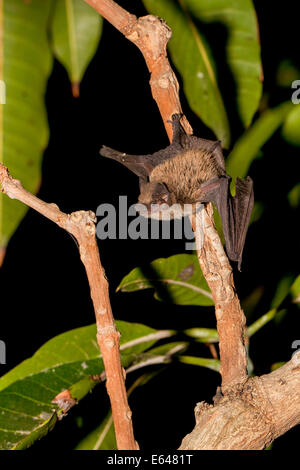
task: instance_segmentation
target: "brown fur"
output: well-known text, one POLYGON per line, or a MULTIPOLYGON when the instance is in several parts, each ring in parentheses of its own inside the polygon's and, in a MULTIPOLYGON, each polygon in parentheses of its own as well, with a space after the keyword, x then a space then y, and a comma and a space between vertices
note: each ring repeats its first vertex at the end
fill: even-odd
POLYGON ((220 170, 211 154, 198 150, 193 149, 177 155, 172 158, 161 163, 154 168, 150 175, 150 182, 157 181, 165 183, 170 193, 174 194, 177 202, 195 202, 194 196, 200 185, 205 182, 213 178, 220 176, 220 170))

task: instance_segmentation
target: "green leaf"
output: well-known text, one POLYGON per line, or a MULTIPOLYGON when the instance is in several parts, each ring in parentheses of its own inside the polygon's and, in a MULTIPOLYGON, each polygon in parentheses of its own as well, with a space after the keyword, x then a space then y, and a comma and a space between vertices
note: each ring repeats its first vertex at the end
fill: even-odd
POLYGON ((291 110, 293 105, 290 103, 284 103, 275 108, 265 111, 245 133, 238 139, 233 148, 226 161, 226 169, 233 179, 237 177, 245 177, 254 159, 256 159, 259 155, 259 151, 275 132, 280 127, 291 110))
MULTIPOLYGON (((0 391, 7 387, 14 382, 23 378, 29 375, 35 374, 58 366, 75 363, 79 361, 84 361, 86 366, 89 363, 85 361, 98 361, 100 354, 96 339, 96 325, 92 325, 75 329, 59 335, 45 343, 32 357, 24 361, 6 374, 0 378, 0 391)), ((137 354, 152 346, 157 340, 171 336, 175 333, 170 330, 155 330, 142 324, 117 321, 116 323, 118 331, 121 333, 120 344, 121 351, 127 354, 137 354)), ((80 368, 85 370, 84 366, 80 368)))
MULTIPOLYGON (((25 361, 0 379, 0 449, 22 449, 27 447, 44 435, 53 427, 57 419, 61 417, 96 385, 104 369, 96 341, 96 329, 94 325, 73 330, 54 338, 41 347, 31 359, 25 361), (64 392, 64 398, 56 396, 64 392)), ((172 331, 159 331, 140 324, 133 324, 119 321, 116 326, 121 333, 121 355, 123 367, 128 368, 134 361, 138 362, 140 354, 160 339, 173 335, 172 331)))
POLYGON ((271 308, 279 308, 288 295, 290 296, 290 300, 294 303, 299 303, 300 295, 300 276, 299 274, 295 280, 291 275, 287 275, 280 280, 277 286, 274 297, 271 304, 271 308))
POLYGON ((123 292, 131 292, 151 288, 155 290, 154 296, 158 300, 169 302, 180 305, 197 305, 208 306, 213 305, 212 295, 200 269, 197 257, 196 255, 181 254, 175 255, 168 258, 160 258, 150 263, 150 265, 143 268, 136 268, 123 278, 117 289, 123 292))
POLYGON ((279 86, 291 89, 291 84, 298 79, 299 79, 300 73, 300 69, 297 67, 295 65, 290 59, 284 59, 279 63, 277 72, 276 81, 279 86))
POLYGON ((271 310, 262 316, 258 319, 251 325, 247 329, 248 338, 250 337, 262 328, 266 324, 272 320, 277 321, 281 321, 287 310, 283 309, 279 310, 279 308, 287 297, 288 295, 293 303, 299 303, 300 295, 300 274, 295 280, 290 276, 286 276, 282 278, 279 282, 273 299, 271 303, 271 310))
MULTIPOLYGON (((217 372, 220 372, 220 366, 221 368, 220 360, 216 359, 206 358, 197 357, 193 356, 180 356, 179 355, 178 360, 183 363, 202 367, 208 368, 217 372)), ((253 370, 253 365, 251 360, 248 356, 248 373, 251 374, 253 370)))
MULTIPOLYGON (((117 447, 114 429, 112 416, 112 412, 110 411, 100 425, 97 427, 80 441, 75 448, 75 450, 117 450, 117 447)), ((144 385, 161 371, 162 369, 158 371, 153 371, 149 373, 146 373, 139 377, 133 384, 128 391, 128 398, 134 390, 138 387, 144 385)))
POLYGON ((262 328, 265 324, 269 323, 274 318, 277 313, 277 309, 273 309, 268 312, 262 316, 251 325, 247 328, 247 334, 249 338, 262 328))
POLYGON ((300 183, 299 183, 293 187, 288 194, 288 199, 291 206, 291 207, 295 208, 295 209, 299 207, 300 203, 300 183))
POLYGON ((73 96, 79 96, 79 85, 86 69, 88 65, 95 53, 101 36, 103 20, 101 16, 92 8, 82 0, 58 0, 56 3, 51 27, 53 48, 56 58, 63 64, 67 71, 72 84, 73 96))
POLYGON ((264 214, 265 207, 263 203, 259 201, 254 202, 254 205, 250 219, 249 225, 256 222, 261 219, 263 212, 264 214))
POLYGON ((293 145, 298 146, 300 146, 300 131, 299 133, 300 125, 300 105, 294 105, 294 106, 292 110, 287 116, 283 125, 282 131, 282 135, 286 141, 293 145))
POLYGON ((191 328, 184 331, 186 335, 196 339, 200 342, 209 343, 214 343, 219 341, 219 338, 218 333, 216 329, 202 328, 191 328))
POLYGON ((283 277, 278 283, 273 299, 271 303, 271 308, 279 308, 279 307, 282 303, 289 293, 294 280, 292 276, 290 275, 286 275, 288 276, 283 277))
MULTIPOLYGON (((111 409, 105 418, 99 426, 98 426, 80 441, 75 448, 75 450, 117 450, 117 446, 113 422, 112 414, 111 409)), ((148 381, 157 374, 156 370, 154 373, 148 373, 144 374, 138 378, 130 388, 127 393, 128 397, 129 397, 136 387, 142 385, 148 381)))
POLYGON ((242 308, 244 311, 246 315, 247 319, 251 317, 262 297, 264 293, 264 287, 260 285, 260 286, 255 287, 249 295, 245 298, 243 298, 241 304, 242 304, 242 308))
POLYGON ((293 303, 297 303, 300 307, 300 275, 299 275, 291 286, 290 291, 293 303))
POLYGON ((174 355, 178 354, 184 351, 188 347, 188 343, 184 342, 171 342, 173 343, 168 343, 139 354, 127 370, 127 372, 131 372, 144 367, 159 364, 167 364, 171 362, 174 355))
POLYGON ((220 361, 216 359, 204 358, 192 356, 179 356, 179 361, 186 364, 194 365, 208 368, 217 372, 221 371, 220 370, 220 361))
MULTIPOLYGON (((46 86, 52 67, 52 58, 47 37, 47 28, 52 0, 32 0, 28 2, 17 0, 0 0, 0 30, 3 34, 0 43, 0 85, 2 89, 2 101, 5 96, 5 104, 0 104, 0 162, 7 166, 14 177, 21 180, 25 188, 34 193, 39 189, 41 176, 41 161, 43 152, 48 142, 48 126, 44 100, 46 86)), ((3 251, 27 210, 25 205, 0 193, 0 250, 3 251)))
POLYGON ((286 364, 286 362, 279 362, 272 364, 271 368, 271 372, 275 371, 276 370, 286 364))
POLYGON ((75 448, 75 450, 117 450, 117 447, 115 435, 112 414, 111 410, 102 422, 102 423, 81 440, 75 448))
POLYGON ((227 60, 236 86, 237 104, 241 119, 244 124, 247 128, 250 124, 259 104, 262 91, 262 69, 260 55, 260 45, 259 34, 255 10, 251 0, 183 0, 189 11, 198 19, 206 23, 220 23, 226 27, 228 36, 226 43, 226 48, 227 60))
POLYGON ((149 12, 164 19, 172 29, 172 36, 168 45, 172 61, 181 75, 183 82, 184 91, 191 109, 198 115, 207 126, 213 130, 218 139, 222 141, 226 147, 229 145, 230 133, 228 120, 221 95, 218 86, 211 55, 207 45, 203 37, 197 28, 193 20, 187 11, 185 1, 181 0, 177 2, 170 0, 142 0, 149 12))
MULTIPOLYGON (((285 309, 278 310, 277 308, 274 308, 270 310, 270 311, 263 315, 247 328, 247 333, 249 338, 252 336, 264 326, 272 320, 279 322, 283 320, 282 319, 287 312, 287 310, 285 309)), ((293 285, 293 286, 297 285, 297 279, 293 285)), ((292 288, 289 290, 291 294, 292 292, 292 288)), ((300 280, 299 283, 300 285, 300 280)), ((281 301, 280 304, 282 303, 281 301)))

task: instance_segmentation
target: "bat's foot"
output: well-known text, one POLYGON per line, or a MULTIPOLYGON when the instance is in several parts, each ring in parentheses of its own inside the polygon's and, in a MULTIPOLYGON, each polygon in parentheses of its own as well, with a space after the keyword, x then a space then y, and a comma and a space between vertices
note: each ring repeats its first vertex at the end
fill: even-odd
POLYGON ((180 121, 183 115, 182 113, 174 113, 172 116, 172 122, 180 121))

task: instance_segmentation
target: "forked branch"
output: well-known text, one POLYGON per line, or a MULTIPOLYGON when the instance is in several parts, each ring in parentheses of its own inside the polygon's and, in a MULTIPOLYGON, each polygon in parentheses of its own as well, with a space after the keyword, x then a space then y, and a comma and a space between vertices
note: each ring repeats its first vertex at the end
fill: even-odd
POLYGON ((11 198, 19 200, 52 221, 75 237, 78 243, 81 261, 84 265, 88 279, 95 313, 97 329, 97 339, 104 363, 106 375, 106 385, 111 404, 118 450, 137 450, 138 446, 134 438, 131 415, 126 393, 124 371, 122 367, 119 348, 119 333, 116 328, 113 316, 109 297, 108 284, 101 262, 95 235, 96 231, 95 223, 97 218, 92 211, 80 211, 69 214, 62 213, 57 205, 44 202, 24 189, 21 182, 11 177, 6 167, 0 163, 0 178, 1 190, 11 198))
MULTIPOLYGON (((215 305, 220 351, 222 383, 222 394, 218 393, 214 399, 214 406, 203 402, 198 404, 195 411, 196 425, 192 433, 186 436, 181 445, 181 450, 214 449, 263 449, 279 436, 300 422, 300 352, 294 355, 292 359, 284 366, 270 374, 260 377, 249 378, 247 372, 247 362, 245 328, 245 317, 235 290, 231 266, 225 253, 213 221, 212 207, 210 203, 205 209, 204 218, 204 242, 200 241, 201 235, 197 229, 196 219, 192 218, 192 223, 195 233, 196 245, 202 247, 198 252, 198 259, 204 275, 212 292, 215 305)), ((170 140, 172 136, 170 121, 173 114, 181 112, 178 90, 178 83, 169 63, 166 52, 167 43, 171 35, 171 31, 163 21, 151 15, 138 19, 121 8, 112 0, 84 0, 92 6, 129 39, 137 45, 143 54, 150 73, 150 83, 153 97, 157 103, 170 140)), ((193 131, 184 116, 181 123, 188 133, 193 131)))

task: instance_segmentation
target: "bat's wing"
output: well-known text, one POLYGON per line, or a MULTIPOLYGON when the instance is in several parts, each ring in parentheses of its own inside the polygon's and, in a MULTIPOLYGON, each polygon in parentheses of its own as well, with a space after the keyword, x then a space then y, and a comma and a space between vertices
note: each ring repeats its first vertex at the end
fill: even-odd
POLYGON ((202 151, 209 152, 215 160, 217 165, 221 170, 219 173, 225 172, 225 165, 221 146, 219 141, 213 141, 199 138, 194 136, 188 135, 180 124, 181 114, 172 114, 173 138, 171 145, 152 154, 144 155, 129 155, 110 148, 105 146, 101 148, 100 153, 101 155, 115 160, 121 163, 134 173, 140 178, 140 184, 146 182, 153 169, 164 161, 168 160, 183 152, 184 150, 195 149, 202 151))
POLYGON ((143 185, 147 183, 149 179, 149 176, 154 168, 156 166, 164 161, 173 157, 182 150, 181 146, 175 143, 166 148, 152 154, 144 155, 129 155, 110 148, 106 146, 102 146, 100 150, 100 154, 105 157, 113 159, 117 161, 125 166, 139 177, 139 184, 141 189, 143 185))
POLYGON ((230 259, 238 262, 238 269, 240 270, 244 245, 254 201, 253 182, 251 178, 241 179, 237 178, 236 183, 236 194, 233 198, 230 193, 230 185, 231 177, 227 176, 212 180, 206 183, 199 188, 199 202, 213 202, 217 208, 221 218, 226 247, 227 254, 230 259))
POLYGON ((242 258, 242 254, 245 242, 247 232, 254 203, 253 180, 248 176, 246 179, 237 178, 236 183, 236 194, 233 198, 231 195, 229 200, 231 207, 231 216, 234 221, 234 225, 233 226, 235 231, 232 238, 234 239, 234 251, 237 255, 238 267, 240 271, 242 258))
POLYGON ((154 167, 152 160, 151 155, 129 155, 110 148, 103 145, 100 150, 100 154, 105 157, 113 159, 117 161, 125 166, 134 173, 141 178, 146 180, 154 167))

